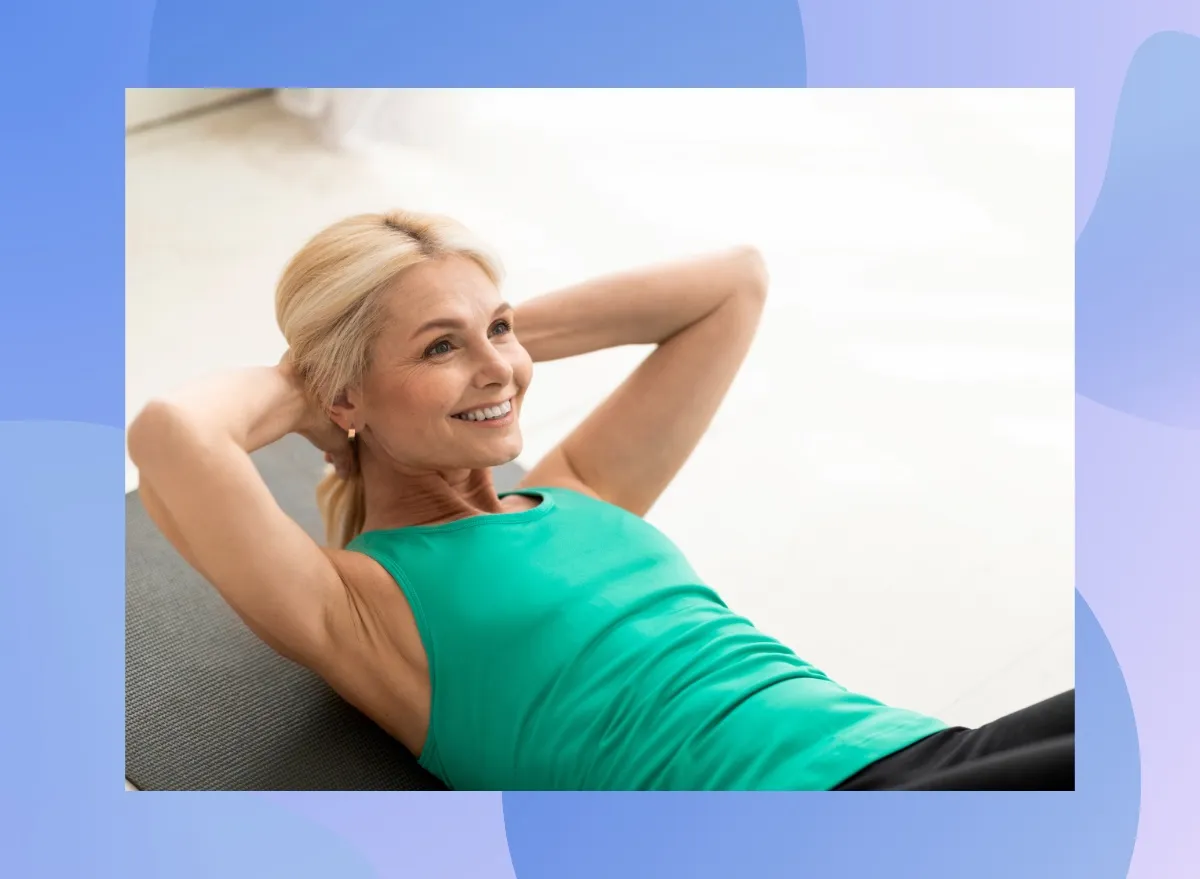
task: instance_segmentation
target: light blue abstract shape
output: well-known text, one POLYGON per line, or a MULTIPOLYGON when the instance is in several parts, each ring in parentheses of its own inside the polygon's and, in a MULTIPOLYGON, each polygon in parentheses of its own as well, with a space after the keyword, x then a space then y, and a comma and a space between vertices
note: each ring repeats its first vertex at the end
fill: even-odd
MULTIPOLYGON (((1119 658, 1136 715, 1142 752, 1142 810, 1131 875, 1143 879, 1191 875, 1196 842, 1196 792, 1200 787, 1200 761, 1195 760, 1195 731, 1200 725, 1200 702, 1192 698, 1194 674, 1200 660, 1197 533, 1200 529, 1200 432, 1168 427, 1120 412, 1079 396, 1076 409, 1076 516, 1078 588, 1089 602, 1119 658)), ((1080 653, 1077 662, 1082 672, 1084 658, 1080 653)))
POLYGON ((351 14, 327 4, 263 0, 250 4, 229 0, 160 0, 155 15, 150 58, 149 83, 176 86, 242 85, 247 83, 318 84, 328 87, 602 87, 803 86, 805 82, 804 40, 799 11, 792 0, 732 3, 727 0, 613 0, 607 3, 497 3, 492 0, 359 4, 351 14))
POLYGON ((374 869, 380 879, 434 876, 467 877, 474 879, 511 879, 514 875, 507 848, 501 794, 492 792, 457 792, 453 793, 412 791, 408 792, 279 792, 260 795, 312 819, 342 836, 374 869))
POLYGON ((1119 103, 1107 173, 1094 211, 1077 244, 1076 360, 1077 391, 1106 406, 1173 426, 1200 427, 1200 37, 1164 32, 1149 39, 1134 56, 1119 103))

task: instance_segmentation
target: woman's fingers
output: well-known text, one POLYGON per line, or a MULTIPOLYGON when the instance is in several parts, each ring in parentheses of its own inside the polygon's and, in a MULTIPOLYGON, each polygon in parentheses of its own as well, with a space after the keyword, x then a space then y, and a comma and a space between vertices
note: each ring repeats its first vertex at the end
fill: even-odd
POLYGON ((343 451, 324 453, 324 459, 328 464, 332 465, 340 478, 347 478, 350 472, 352 457, 350 450, 343 451))

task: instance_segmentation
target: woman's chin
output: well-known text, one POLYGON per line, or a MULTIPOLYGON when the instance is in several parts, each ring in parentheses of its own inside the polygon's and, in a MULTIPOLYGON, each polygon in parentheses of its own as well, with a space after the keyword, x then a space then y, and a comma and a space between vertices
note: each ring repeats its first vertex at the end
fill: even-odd
POLYGON ((514 432, 515 436, 507 438, 507 442, 500 444, 505 448, 497 450, 497 457, 490 466, 499 466, 510 463, 516 459, 521 453, 523 449, 523 440, 518 431, 514 432))
POLYGON ((471 469, 481 469, 501 466, 512 462, 520 455, 523 449, 523 440, 519 432, 514 430, 511 436, 498 437, 482 443, 473 454, 468 455, 475 462, 471 469))

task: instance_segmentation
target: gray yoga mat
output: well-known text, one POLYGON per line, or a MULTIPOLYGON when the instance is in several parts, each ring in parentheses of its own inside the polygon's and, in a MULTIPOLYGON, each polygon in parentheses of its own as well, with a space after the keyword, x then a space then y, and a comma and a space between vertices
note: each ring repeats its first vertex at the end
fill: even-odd
MULTIPOLYGON (((184 562, 150 521, 135 491, 126 496, 126 778, 141 790, 433 790, 444 786, 420 767, 410 753, 308 671, 276 655, 247 629, 209 584, 184 562)), ((252 456, 282 508, 317 539, 322 539, 321 523, 314 504, 314 489, 322 467, 319 453, 300 437, 290 436, 252 456)), ((512 489, 524 474, 517 465, 505 465, 493 473, 499 490, 512 489)))

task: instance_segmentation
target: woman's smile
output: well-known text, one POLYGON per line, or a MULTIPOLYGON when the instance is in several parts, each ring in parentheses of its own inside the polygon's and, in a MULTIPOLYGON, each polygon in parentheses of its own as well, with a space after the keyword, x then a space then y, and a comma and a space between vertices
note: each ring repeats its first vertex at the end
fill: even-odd
POLYGON ((497 428, 507 426, 515 420, 515 411, 511 397, 497 404, 466 411, 449 416, 453 419, 472 426, 497 428))

